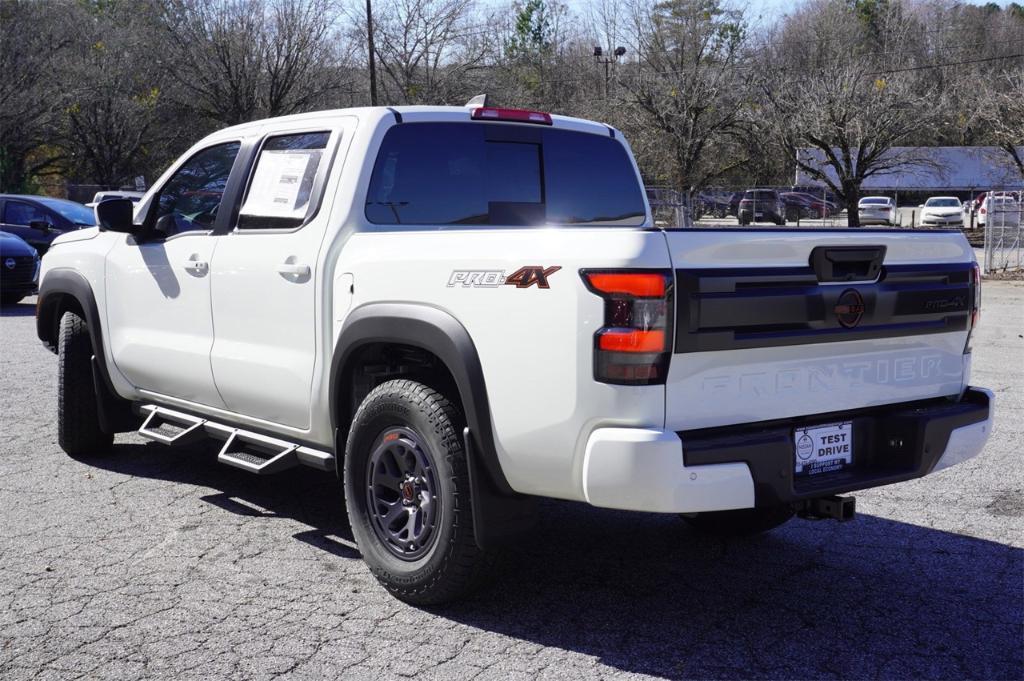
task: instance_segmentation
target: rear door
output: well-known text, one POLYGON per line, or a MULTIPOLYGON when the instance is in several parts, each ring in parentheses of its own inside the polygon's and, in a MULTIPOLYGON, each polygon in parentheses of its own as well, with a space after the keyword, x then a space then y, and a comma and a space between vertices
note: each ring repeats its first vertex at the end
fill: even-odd
POLYGON ((959 394, 969 356, 964 354, 969 325, 973 255, 960 233, 938 232, 911 234, 880 230, 788 231, 688 230, 666 233, 676 277, 676 321, 673 353, 667 384, 667 427, 680 430, 762 421, 959 394))
POLYGON ((247 416, 300 429, 310 428, 311 387, 318 356, 318 331, 322 326, 316 315, 319 254, 328 224, 332 194, 325 188, 338 144, 348 145, 356 119, 335 117, 321 121, 304 121, 301 128, 274 131, 262 140, 235 225, 221 240, 212 263, 212 316, 217 326, 210 359, 217 388, 228 409, 247 416))

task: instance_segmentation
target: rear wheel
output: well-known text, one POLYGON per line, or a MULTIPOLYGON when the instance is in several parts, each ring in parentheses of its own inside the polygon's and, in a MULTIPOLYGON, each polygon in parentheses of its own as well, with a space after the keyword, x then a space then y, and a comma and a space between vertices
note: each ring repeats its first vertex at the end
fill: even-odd
POLYGON ((770 507, 711 512, 682 515, 683 520, 694 529, 702 533, 717 536, 744 536, 762 533, 778 527, 792 518, 795 512, 792 507, 785 505, 770 507))
POLYGON ((88 328, 84 319, 75 312, 66 312, 61 319, 58 343, 58 443, 65 452, 74 457, 107 453, 113 444, 113 435, 101 430, 92 367, 92 346, 88 328))
POLYGON ((354 417, 346 448, 344 479, 347 510, 352 530, 367 566, 384 587, 397 598, 416 605, 441 604, 467 595, 486 577, 492 556, 480 550, 475 542, 467 465, 462 445, 459 412, 451 402, 429 386, 410 380, 392 380, 379 385, 365 398, 354 417))

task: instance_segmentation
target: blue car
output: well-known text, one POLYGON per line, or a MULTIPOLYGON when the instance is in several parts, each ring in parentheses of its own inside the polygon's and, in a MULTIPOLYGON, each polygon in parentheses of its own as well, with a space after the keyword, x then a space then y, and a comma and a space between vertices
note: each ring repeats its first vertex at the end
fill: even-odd
POLYGON ((40 258, 36 250, 16 235, 0 231, 0 303, 6 305, 18 303, 25 297, 36 292, 38 281, 40 258))
POLYGON ((21 238, 38 251, 40 255, 45 254, 51 242, 62 233, 96 225, 94 210, 73 201, 42 196, 24 195, 0 194, 0 229, 21 238))

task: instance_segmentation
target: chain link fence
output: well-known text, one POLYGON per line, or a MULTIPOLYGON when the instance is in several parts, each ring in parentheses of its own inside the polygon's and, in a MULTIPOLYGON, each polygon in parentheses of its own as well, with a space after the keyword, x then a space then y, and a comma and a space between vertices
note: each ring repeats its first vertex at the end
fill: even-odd
POLYGON ((984 248, 983 271, 988 274, 1019 270, 1024 269, 1024 197, 1024 191, 993 191, 987 193, 979 202, 977 210, 977 218, 984 230, 984 248))

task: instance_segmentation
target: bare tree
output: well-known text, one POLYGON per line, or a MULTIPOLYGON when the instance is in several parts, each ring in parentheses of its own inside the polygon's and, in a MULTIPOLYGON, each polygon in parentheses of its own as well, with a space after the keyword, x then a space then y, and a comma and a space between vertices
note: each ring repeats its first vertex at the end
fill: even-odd
POLYGON ((68 63, 66 95, 60 139, 67 152, 67 166, 70 173, 107 187, 117 186, 130 179, 140 167, 144 156, 155 154, 163 93, 163 71, 153 68, 143 68, 150 56, 155 33, 154 12, 139 12, 144 3, 130 5, 111 3, 92 7, 78 5, 76 46, 68 63))
POLYGON ((1010 158, 1024 180, 1024 65, 986 81, 980 89, 983 114, 991 132, 991 138, 1010 158))
POLYGON ((859 226, 858 204, 863 183, 874 175, 890 173, 929 163, 926 157, 910 152, 898 152, 893 148, 913 143, 916 137, 943 120, 934 103, 938 96, 935 87, 920 79, 910 65, 895 70, 885 56, 889 45, 899 45, 920 27, 901 13, 899 6, 877 3, 869 20, 858 14, 857 8, 834 0, 816 0, 806 5, 784 26, 780 36, 764 53, 762 84, 765 116, 761 119, 766 134, 773 136, 798 170, 828 186, 847 203, 850 226, 859 226))
POLYGON ((393 104, 444 103, 462 103, 467 92, 467 79, 472 71, 482 67, 487 53, 483 41, 475 39, 486 31, 486 26, 472 24, 473 0, 391 0, 374 5, 375 49, 378 65, 382 74, 381 85, 385 100, 393 104))
POLYGON ((54 144, 60 109, 63 103, 61 83, 64 58, 74 43, 74 22, 70 20, 73 8, 65 3, 4 0, 0 5, 0 129, 0 191, 18 191, 28 189, 33 177, 42 172, 57 172, 57 163, 64 158, 63 150, 54 144))
POLYGON ((655 147, 663 149, 673 184, 684 190, 699 188, 745 163, 747 159, 742 154, 724 153, 725 148, 735 149, 734 138, 743 134, 743 110, 749 100, 750 73, 743 63, 746 28, 741 14, 726 9, 716 0, 666 0, 652 4, 644 0, 637 0, 631 7, 637 59, 635 70, 623 72, 622 81, 639 116, 639 125, 657 131, 655 147))
POLYGON ((325 104, 344 87, 343 70, 334 28, 338 12, 332 0, 163 0, 165 44, 173 64, 169 71, 176 82, 182 104, 206 117, 224 124, 234 124, 262 117, 294 113, 325 104))

